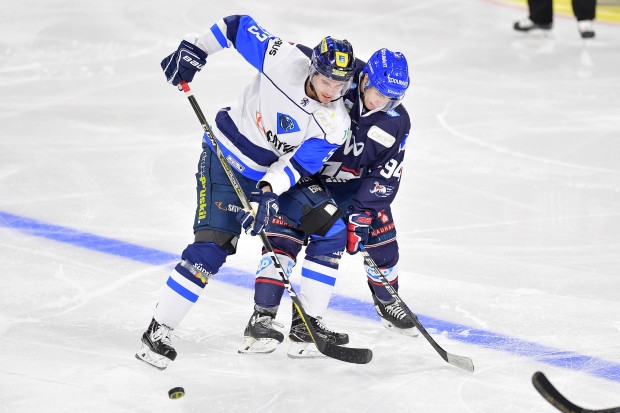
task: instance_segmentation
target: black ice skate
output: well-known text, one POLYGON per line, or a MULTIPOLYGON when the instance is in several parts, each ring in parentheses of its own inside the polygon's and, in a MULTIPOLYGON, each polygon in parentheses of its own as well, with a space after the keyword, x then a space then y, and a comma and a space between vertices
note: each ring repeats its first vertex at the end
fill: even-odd
POLYGON ((545 32, 549 32, 552 28, 552 23, 546 24, 542 24, 534 23, 530 18, 525 18, 514 23, 513 28, 516 31, 521 32, 540 31, 545 32))
MULTIPOLYGON (((324 355, 318 351, 305 325, 295 307, 293 305, 293 315, 289 337, 292 342, 288 352, 289 357, 295 358, 324 357, 324 355)), ((349 343, 349 338, 347 334, 343 333, 338 333, 327 328, 323 323, 321 317, 312 317, 308 316, 308 321, 312 326, 317 335, 325 339, 329 342, 336 345, 343 345, 349 343)))
POLYGON ((135 357, 146 362, 161 370, 165 369, 171 361, 174 361, 177 355, 176 351, 171 345, 171 338, 173 329, 159 323, 153 318, 147 330, 142 336, 142 345, 135 357))
POLYGON ((283 325, 274 321, 275 314, 268 312, 261 312, 255 310, 250 319, 244 331, 244 342, 238 350, 239 353, 250 354, 259 354, 270 353, 274 351, 279 343, 284 340, 284 335, 272 326, 284 327, 283 325))
POLYGON ((381 318, 382 325, 387 329, 398 333, 410 336, 418 336, 419 333, 411 319, 406 316, 406 313, 395 300, 387 303, 383 302, 377 298, 373 291, 372 295, 376 312, 381 318))

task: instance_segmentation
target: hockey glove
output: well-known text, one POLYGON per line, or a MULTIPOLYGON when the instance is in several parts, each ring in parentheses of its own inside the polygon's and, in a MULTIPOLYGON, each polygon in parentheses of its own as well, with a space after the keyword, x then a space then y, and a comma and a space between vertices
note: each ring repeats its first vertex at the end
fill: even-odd
POLYGON ((173 85, 177 86, 182 81, 191 82, 196 72, 200 71, 206 62, 207 54, 197 46, 183 40, 177 50, 162 60, 161 65, 166 77, 167 81, 173 85))
POLYGON ((358 252, 359 246, 361 244, 365 244, 368 240, 370 232, 370 226, 373 220, 371 213, 367 211, 362 213, 356 213, 349 215, 347 227, 347 243, 346 248, 348 253, 353 255, 358 252))
POLYGON ((255 236, 263 230, 269 222, 270 218, 277 214, 279 209, 278 196, 272 192, 264 192, 260 189, 256 189, 250 193, 249 200, 251 204, 257 204, 256 214, 254 216, 252 211, 241 210, 237 215, 237 220, 241 225, 246 233, 255 236))

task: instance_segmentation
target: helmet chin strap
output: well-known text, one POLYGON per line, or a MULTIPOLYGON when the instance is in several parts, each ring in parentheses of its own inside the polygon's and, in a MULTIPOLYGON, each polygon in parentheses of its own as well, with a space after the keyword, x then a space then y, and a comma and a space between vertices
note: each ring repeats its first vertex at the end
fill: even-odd
POLYGON ((318 94, 316 91, 316 90, 313 85, 311 76, 309 76, 307 80, 309 84, 310 89, 314 95, 314 96, 315 97, 309 96, 315 100, 319 101, 318 94))

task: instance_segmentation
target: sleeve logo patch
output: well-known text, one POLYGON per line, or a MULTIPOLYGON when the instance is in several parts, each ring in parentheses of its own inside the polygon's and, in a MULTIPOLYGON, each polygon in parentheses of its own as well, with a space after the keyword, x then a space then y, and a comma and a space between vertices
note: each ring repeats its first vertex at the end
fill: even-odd
POLYGON ((378 181, 375 181, 373 187, 370 191, 370 193, 382 198, 389 197, 392 193, 394 189, 393 187, 385 185, 381 185, 378 181))

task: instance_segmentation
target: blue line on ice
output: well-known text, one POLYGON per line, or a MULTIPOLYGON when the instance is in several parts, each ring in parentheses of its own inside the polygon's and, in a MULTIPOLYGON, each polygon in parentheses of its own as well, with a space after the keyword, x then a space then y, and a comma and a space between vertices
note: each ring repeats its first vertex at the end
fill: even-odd
MULTIPOLYGON (((426 316, 419 315, 419 319, 427 329, 434 329, 451 339, 513 354, 551 365, 589 374, 620 383, 620 364, 581 354, 549 347, 484 330, 476 329, 426 316)), ((145 247, 36 220, 11 214, 0 211, 0 227, 10 228, 24 233, 56 241, 153 265, 177 262, 180 257, 176 254, 145 247)), ((368 302, 345 296, 334 295, 330 302, 330 308, 367 318, 378 319, 373 306, 368 302)), ((225 266, 219 273, 218 281, 246 288, 253 288, 254 275, 225 266)))

